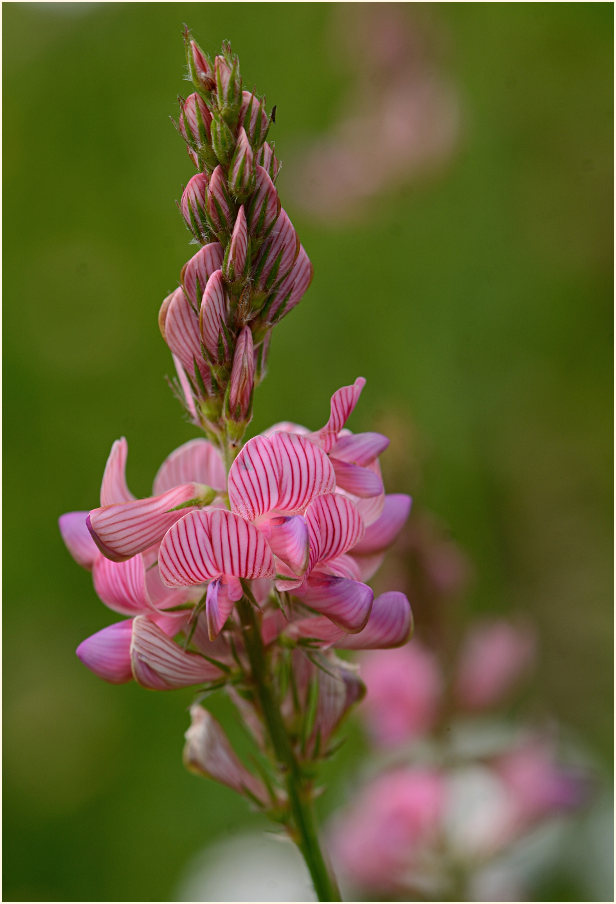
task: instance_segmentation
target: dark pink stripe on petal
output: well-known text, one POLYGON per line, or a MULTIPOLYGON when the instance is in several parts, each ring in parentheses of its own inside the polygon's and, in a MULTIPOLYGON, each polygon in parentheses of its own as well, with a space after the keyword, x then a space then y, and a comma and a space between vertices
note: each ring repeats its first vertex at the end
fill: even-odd
POLYGON ((369 498, 383 494, 383 484, 380 477, 368 468, 337 460, 332 454, 330 459, 336 475, 337 486, 358 497, 369 498))
POLYGON ((111 609, 126 615, 134 615, 142 613, 152 607, 146 588, 146 573, 142 555, 137 555, 124 562, 114 562, 103 556, 99 556, 93 567, 93 579, 95 591, 103 602, 111 609))
POLYGON ((305 517, 308 525, 310 541, 310 556, 309 569, 313 569, 317 563, 326 562, 341 555, 356 544, 364 532, 364 526, 356 508, 351 501, 339 494, 327 494, 316 498, 307 508, 305 517))
POLYGON ((186 263, 182 276, 183 286, 195 310, 199 309, 202 297, 209 279, 214 272, 222 267, 223 257, 222 247, 217 241, 204 246, 186 263))
POLYGON ((179 359, 189 376, 194 374, 196 364, 207 389, 212 384, 208 368, 202 354, 198 315, 191 305, 183 290, 179 288, 174 294, 168 308, 165 323, 165 341, 174 355, 179 359))
POLYGON ((319 432, 319 436, 324 449, 329 452, 336 441, 338 434, 343 427, 355 407, 366 382, 363 377, 358 377, 352 385, 345 386, 336 391, 331 398, 330 411, 330 417, 327 423, 319 432))
POLYGON ((308 566, 309 552, 309 545, 308 530, 305 520, 300 515, 295 516, 274 516, 265 524, 260 525, 261 530, 267 537, 271 549, 274 554, 291 568, 294 573, 298 575, 304 574, 308 566))
POLYGON ((175 450, 165 459, 156 476, 154 483, 154 494, 158 495, 178 485, 192 482, 204 484, 218 490, 224 490, 226 486, 226 477, 224 465, 219 451, 207 440, 198 438, 184 444, 175 450))
POLYGON ((106 464, 101 487, 100 500, 101 506, 131 501, 135 498, 128 488, 125 473, 127 454, 127 440, 123 437, 113 443, 111 451, 106 464))
POLYGON ((276 508, 278 501, 278 488, 280 477, 280 466, 270 438, 261 436, 257 436, 248 441, 232 465, 229 474, 228 486, 231 510, 251 520, 276 508))
POLYGON ((336 480, 334 470, 326 454, 317 446, 309 440, 294 433, 280 432, 271 437, 271 442, 277 456, 280 468, 278 500, 275 507, 277 511, 288 514, 302 512, 312 500, 321 495, 333 492, 336 480))
POLYGON ((166 690, 194 685, 217 679, 221 674, 220 670, 196 654, 185 652, 158 627, 155 623, 145 616, 134 618, 131 647, 132 668, 135 679, 146 688, 157 690, 166 690))
POLYGON ((227 319, 227 302, 221 270, 217 270, 211 275, 204 292, 200 307, 199 324, 200 334, 204 344, 214 361, 219 361, 220 357, 219 350, 219 344, 222 337, 223 345, 223 355, 226 354, 227 345, 224 332, 227 319))

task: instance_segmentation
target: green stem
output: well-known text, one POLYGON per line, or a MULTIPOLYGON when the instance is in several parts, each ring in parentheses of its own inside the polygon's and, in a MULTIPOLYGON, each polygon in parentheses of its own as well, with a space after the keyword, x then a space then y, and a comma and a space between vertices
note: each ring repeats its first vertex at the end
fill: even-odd
POLYGON ((264 648, 254 610, 248 599, 244 598, 236 605, 240 617, 253 679, 264 719, 275 754, 283 770, 290 808, 292 814, 295 831, 293 839, 302 853, 312 879, 319 901, 342 901, 340 893, 335 880, 328 869, 319 844, 310 790, 293 751, 270 681, 264 648))

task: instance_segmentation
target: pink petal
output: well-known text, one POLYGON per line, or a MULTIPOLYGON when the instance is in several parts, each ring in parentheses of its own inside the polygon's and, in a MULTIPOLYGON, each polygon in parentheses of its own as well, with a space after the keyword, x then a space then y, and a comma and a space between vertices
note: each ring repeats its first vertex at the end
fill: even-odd
POLYGON ((111 683, 121 684, 132 680, 130 648, 133 622, 131 618, 108 626, 81 642, 76 651, 78 657, 86 667, 99 677, 111 683))
POLYGON ((190 382, 187 377, 186 372, 179 358, 175 354, 172 355, 181 389, 187 409, 194 423, 199 423, 196 419, 196 409, 193 395, 193 391, 190 382))
POLYGON ((309 287, 313 274, 313 268, 304 248, 300 246, 299 254, 289 273, 280 284, 274 293, 272 301, 267 312, 267 318, 270 323, 282 319, 300 300, 309 287))
POLYGON ((225 510, 192 511, 169 530, 161 545, 159 556, 159 566, 163 581, 170 586, 183 586, 200 583, 223 575, 248 578, 266 577, 275 574, 272 553, 263 535, 251 524, 240 517, 225 510))
POLYGON ((106 557, 116 561, 127 559, 159 542, 170 527, 186 514, 186 509, 171 510, 198 496, 199 487, 194 484, 185 484, 167 491, 160 495, 125 503, 106 506, 94 510, 88 515, 87 523, 94 540, 101 551, 106 557))
POLYGON ((381 566, 385 557, 385 552, 380 552, 373 554, 355 556, 354 550, 349 556, 356 562, 358 569, 358 580, 367 581, 371 579, 381 566))
POLYGON ((111 609, 126 615, 133 615, 142 613, 152 608, 146 587, 146 573, 142 555, 137 555, 123 562, 117 562, 111 561, 103 556, 99 556, 93 567, 93 578, 95 591, 102 601, 111 609))
POLYGON ((213 444, 204 439, 198 438, 185 443, 176 449, 165 459, 156 476, 154 483, 154 494, 158 495, 176 486, 191 482, 200 483, 222 491, 226 488, 226 477, 224 465, 220 454, 213 444))
POLYGON ((316 498, 309 504, 305 515, 308 526, 310 541, 310 571, 318 562, 324 562, 337 557, 355 545, 364 532, 364 526, 355 506, 346 498, 338 494, 328 494, 316 498))
POLYGON ((221 674, 220 670, 197 654, 185 652, 152 621, 143 615, 134 619, 131 648, 132 671, 135 678, 143 687, 155 690, 163 690, 189 686, 202 683, 220 678, 221 674))
POLYGON ((317 446, 308 439, 293 433, 281 432, 271 437, 271 443, 276 453, 280 468, 278 500, 275 507, 277 511, 288 513, 302 512, 315 497, 334 491, 336 481, 334 470, 326 454, 317 446))
POLYGON ((340 577, 345 577, 354 580, 365 580, 362 576, 360 567, 355 559, 349 554, 343 554, 333 559, 328 560, 325 565, 320 566, 320 570, 325 573, 340 577))
POLYGON ((299 590, 294 591, 295 595, 306 605, 331 619, 336 624, 350 631, 360 631, 368 621, 373 601, 373 591, 369 586, 352 580, 321 574, 314 574, 309 577, 299 590))
POLYGON ((208 633, 210 640, 214 640, 218 635, 222 629, 229 615, 233 608, 233 601, 227 592, 222 579, 219 578, 210 582, 207 589, 206 606, 206 616, 208 627, 208 633))
POLYGON ((294 638, 298 637, 309 638, 320 641, 329 646, 335 646, 337 642, 347 636, 347 631, 334 623, 326 616, 312 616, 312 617, 301 619, 290 624, 286 632, 290 636, 294 638))
POLYGON ((167 311, 165 323, 165 341, 174 355, 179 359, 188 375, 192 376, 195 372, 196 365, 205 385, 208 389, 211 381, 207 365, 203 358, 198 316, 190 303, 183 290, 179 287, 173 295, 167 311))
POLYGON ((236 280, 242 277, 246 265, 247 245, 247 227, 246 218, 243 204, 239 209, 234 226, 230 244, 228 266, 232 275, 232 279, 236 280))
POLYGON ((270 439, 262 436, 257 436, 248 441, 230 468, 228 483, 228 489, 231 509, 243 517, 251 520, 276 508, 278 500, 278 486, 280 475, 279 459, 270 439))
POLYGON ((101 506, 131 501, 136 499, 127 486, 125 473, 127 454, 127 440, 123 437, 114 443, 107 461, 102 481, 100 497, 101 506))
POLYGON ((413 623, 411 608, 407 598, 402 592, 391 591, 382 594, 374 599, 372 610, 366 626, 359 633, 350 635, 340 641, 335 642, 337 647, 345 649, 383 649, 400 646, 408 641, 412 631, 413 623))
POLYGON ((251 232, 261 235, 267 232, 277 218, 281 209, 278 194, 270 177, 263 167, 257 165, 255 188, 246 211, 248 221, 251 232))
POLYGON ((308 529, 305 520, 300 516, 273 516, 266 522, 259 524, 260 529, 266 536, 272 551, 276 556, 288 565, 295 574, 302 575, 308 567, 309 549, 308 529))
POLYGON ((224 329, 227 319, 227 302, 221 270, 217 270, 211 275, 204 292, 200 308, 199 321, 200 334, 206 348, 214 361, 219 361, 223 359, 228 350, 224 329))
POLYGON ((270 289, 288 274, 299 252, 299 241, 293 225, 285 211, 281 210, 269 236, 258 255, 255 265, 259 285, 266 289, 270 289))
POLYGON ((379 518, 367 527, 364 536, 352 549, 353 554, 364 555, 379 552, 389 546, 402 528, 408 517, 412 502, 411 497, 403 494, 390 494, 385 497, 383 512, 379 518))
POLYGON ((218 242, 213 242, 202 247, 185 265, 182 275, 182 282, 187 295, 196 313, 199 309, 202 297, 209 279, 214 272, 222 267, 223 257, 223 248, 218 242))
POLYGON ((351 434, 340 437, 331 451, 332 456, 338 460, 362 466, 366 466, 381 454, 388 446, 390 441, 387 437, 378 433, 366 432, 357 434, 351 434))
POLYGON ((330 457, 336 476, 336 482, 339 487, 359 497, 368 498, 376 496, 383 493, 383 484, 381 478, 370 469, 335 459, 332 453, 330 457))
POLYGON ((366 382, 363 377, 358 377, 352 385, 345 386, 336 391, 331 398, 330 418, 327 423, 318 433, 322 446, 328 453, 336 442, 337 436, 355 407, 366 382))
POLYGON ((76 562, 83 567, 90 570, 100 553, 87 527, 88 512, 77 511, 61 515, 58 522, 62 538, 70 553, 76 562))

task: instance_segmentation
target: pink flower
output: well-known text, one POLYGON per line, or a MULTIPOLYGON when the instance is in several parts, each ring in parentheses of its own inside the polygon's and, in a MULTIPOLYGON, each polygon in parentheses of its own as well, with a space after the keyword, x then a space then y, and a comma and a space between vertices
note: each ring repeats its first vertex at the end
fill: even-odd
POLYGON ((413 740, 429 731, 436 722, 443 689, 443 680, 435 656, 416 641, 395 651, 366 653, 361 657, 361 674, 367 688, 366 699, 360 711, 375 743, 384 747, 390 747, 413 740))
POLYGON ((507 697, 532 666, 535 650, 535 636, 529 625, 511 623, 504 620, 492 620, 475 626, 465 639, 460 656, 455 687, 456 697, 463 707, 478 710, 498 704, 507 697))

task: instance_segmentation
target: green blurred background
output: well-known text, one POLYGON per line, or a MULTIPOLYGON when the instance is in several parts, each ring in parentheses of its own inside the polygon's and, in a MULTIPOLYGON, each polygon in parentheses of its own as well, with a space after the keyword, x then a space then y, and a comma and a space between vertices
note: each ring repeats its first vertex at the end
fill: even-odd
MULTIPOLYGON (((204 842, 261 822, 231 793, 184 773, 180 757, 191 692, 159 694, 102 684, 79 664, 73 650, 84 637, 116 619, 96 599, 89 576, 73 563, 60 541, 56 518, 64 511, 94 507, 111 441, 124 434, 129 443, 128 479, 134 492, 145 495, 164 455, 193 435, 165 383, 171 360, 157 330, 156 311, 192 250, 174 204, 193 169, 169 120, 184 83, 181 26, 185 20, 210 53, 230 38, 246 79, 279 107, 274 137, 282 160, 334 123, 353 78, 352 67, 331 60, 332 20, 356 15, 356 4, 4 4, 4 90, 4 900, 171 900, 182 868, 204 842)), ((406 485, 395 487, 446 522, 475 565, 474 611, 505 613, 522 608, 537 622, 543 648, 533 705, 567 723, 608 771, 612 760, 612 17, 612 4, 486 4, 411 4, 445 40, 444 66, 460 95, 462 132, 458 148, 441 172, 373 199, 370 218, 340 226, 317 223, 292 202, 283 169, 278 190, 316 269, 309 295, 274 335, 269 376, 256 399, 254 431, 282 418, 317 426, 325 421, 331 391, 361 373, 369 380, 353 424, 360 430, 393 415, 411 428, 406 485)), ((332 788, 321 803, 324 814, 338 800, 341 773, 352 768, 361 748, 354 739, 331 770, 332 788)))

